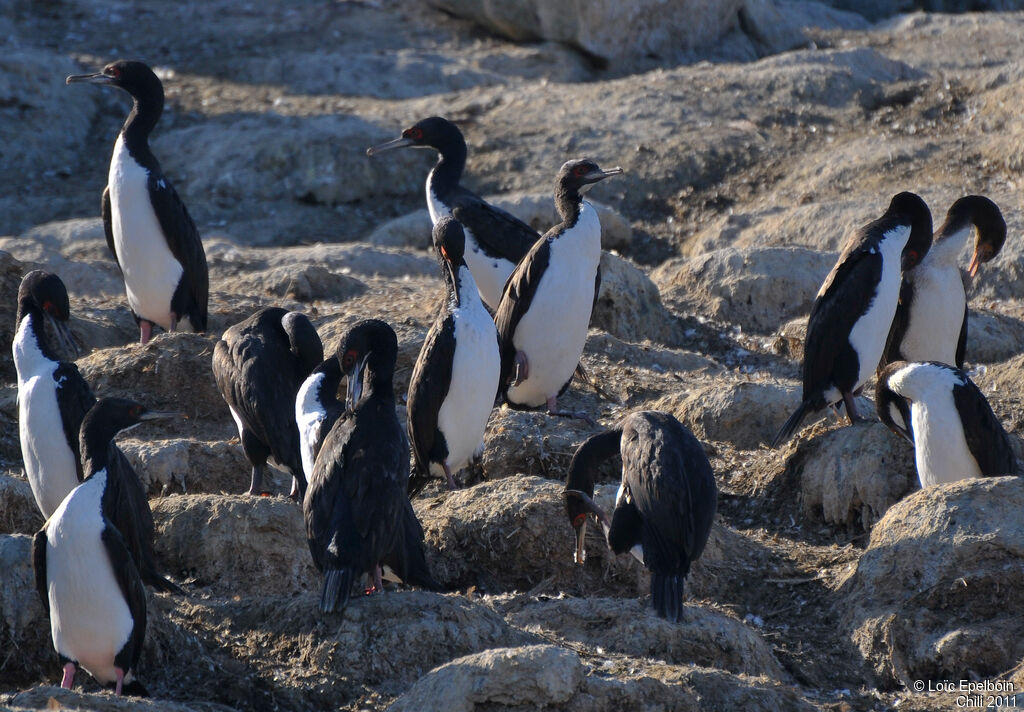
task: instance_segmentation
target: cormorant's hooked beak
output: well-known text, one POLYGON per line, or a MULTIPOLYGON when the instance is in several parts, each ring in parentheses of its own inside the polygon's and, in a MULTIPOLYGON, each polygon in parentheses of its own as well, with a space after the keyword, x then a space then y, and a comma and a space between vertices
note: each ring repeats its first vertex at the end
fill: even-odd
POLYGON ((80 351, 66 322, 56 318, 47 312, 45 317, 52 327, 60 348, 64 354, 69 354, 72 358, 76 358, 80 355, 80 351))
POLYGON ((81 75, 71 75, 66 78, 66 84, 79 83, 88 83, 102 85, 107 85, 112 84, 115 78, 101 72, 96 73, 81 75))
POLYGON ((976 244, 972 256, 969 266, 967 271, 970 279, 974 279, 978 271, 981 264, 992 259, 994 250, 986 244, 976 244))
POLYGON ((587 524, 585 516, 579 526, 575 527, 576 545, 574 556, 574 563, 580 565, 584 565, 586 556, 585 547, 585 539, 587 524))
MULTIPOLYGON (((607 514, 594 502, 592 498, 583 491, 568 488, 565 492, 567 497, 572 497, 581 501, 585 509, 596 517, 606 532, 610 527, 611 522, 607 514)), ((576 534, 576 549, 573 561, 578 564, 583 564, 585 560, 585 550, 584 545, 587 521, 584 517, 578 526, 574 522, 574 527, 576 534)))
POLYGON ((398 138, 379 145, 369 147, 366 151, 367 156, 372 156, 378 153, 403 147, 414 145, 414 141, 411 139, 403 137, 398 138))
POLYGON ((347 411, 353 411, 360 399, 363 391, 363 381, 364 371, 368 360, 372 352, 368 352, 348 376, 345 405, 347 411))
POLYGON ((587 192, 594 184, 608 177, 621 174, 625 171, 620 167, 614 167, 606 170, 600 169, 596 169, 588 173, 584 176, 582 184, 579 189, 580 194, 587 192))

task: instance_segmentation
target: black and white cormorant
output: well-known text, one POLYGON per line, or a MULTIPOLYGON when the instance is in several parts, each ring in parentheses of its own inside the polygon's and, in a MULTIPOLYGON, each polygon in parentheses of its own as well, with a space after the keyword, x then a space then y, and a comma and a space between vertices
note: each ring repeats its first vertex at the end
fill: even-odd
POLYGON ((651 591, 654 608, 658 615, 674 622, 681 617, 684 582, 692 563, 700 557, 708 539, 717 507, 717 487, 712 469, 699 441, 670 414, 656 411, 642 411, 629 414, 616 428, 589 438, 576 451, 570 465, 565 494, 568 517, 576 533, 576 563, 583 564, 585 559, 584 540, 588 513, 596 515, 603 526, 609 547, 616 553, 633 552, 651 572, 651 591), (622 457, 622 479, 611 518, 593 502, 595 474, 601 463, 617 454, 622 457))
POLYGON ((68 326, 70 304, 65 286, 57 275, 36 269, 25 275, 19 288, 16 332, 13 343, 13 355, 18 381, 19 432, 24 466, 36 502, 45 520, 54 512, 66 496, 82 479, 82 469, 79 450, 79 432, 82 420, 95 401, 91 390, 74 363, 61 360, 56 348, 49 343, 43 322, 51 323, 61 351, 72 354, 77 352, 68 326))
POLYGON ((339 348, 342 370, 348 379, 346 410, 332 427, 318 452, 304 502, 307 537, 314 564, 324 575, 320 607, 323 612, 341 612, 347 604, 355 577, 366 573, 377 590, 382 590, 381 563, 401 539, 409 472, 408 442, 396 415, 393 377, 397 356, 397 338, 390 326, 379 320, 363 320, 354 325, 343 337, 339 348))
POLYGON ((622 172, 621 167, 603 170, 591 159, 567 161, 559 171, 555 185, 555 202, 562 220, 535 243, 510 276, 495 316, 501 351, 500 394, 512 408, 531 409, 547 405, 549 414, 577 416, 557 411, 557 399, 568 387, 583 351, 593 308, 600 286, 601 227, 596 211, 581 195, 594 183, 622 172))
POLYGON ((148 342, 154 324, 170 332, 186 319, 193 331, 206 331, 207 323, 209 278, 205 253, 195 224, 149 147, 148 139, 163 110, 164 93, 161 81, 145 63, 121 60, 107 65, 100 73, 67 76, 67 84, 80 82, 118 87, 133 97, 133 107, 115 143, 106 187, 102 197, 102 213, 107 243, 122 272, 130 308, 140 328, 140 343, 148 342))
POLYGON ((139 569, 129 541, 115 524, 121 510, 132 497, 115 453, 119 453, 112 441, 116 433, 146 420, 173 415, 153 412, 132 401, 105 398, 98 401, 84 417, 80 434, 85 478, 65 499, 34 538, 32 550, 36 586, 49 616, 53 643, 63 666, 62 687, 71 688, 77 665, 82 667, 102 684, 115 686, 115 694, 147 695, 133 673, 141 653, 146 627, 146 600, 139 569))
POLYGON ((916 467, 921 487, 976 477, 1018 474, 1018 466, 1007 434, 982 393, 963 371, 950 365, 934 362, 910 362, 898 361, 888 365, 879 373, 876 388, 876 406, 879 417, 889 428, 914 443, 916 467))
POLYGON ((534 229, 505 211, 495 207, 460 185, 467 154, 467 146, 459 127, 446 119, 437 116, 424 119, 403 131, 400 138, 367 149, 367 155, 405 146, 432 148, 440 152, 439 161, 428 175, 426 183, 426 199, 432 221, 435 225, 443 215, 452 215, 464 226, 466 235, 465 259, 474 277, 483 300, 491 309, 497 309, 504 285, 514 268, 540 236, 534 229))
MULTIPOLYGON (((296 399, 296 419, 299 430, 303 468, 307 481, 311 480, 316 459, 327 436, 336 422, 345 413, 345 405, 336 397, 343 375, 339 356, 327 359, 315 369, 301 386, 296 399)), ((402 535, 396 539, 395 546, 383 559, 383 579, 417 586, 430 590, 442 590, 441 586, 432 576, 426 561, 424 533, 410 501, 406 498, 402 523, 402 535)))
POLYGON ((850 236, 838 260, 819 290, 809 316, 804 350, 802 402, 773 439, 772 446, 777 447, 794 433, 807 414, 842 401, 852 424, 858 418, 853 399, 876 369, 882 356, 898 302, 902 271, 918 264, 928 251, 932 234, 931 214, 925 202, 916 194, 904 192, 894 196, 884 214, 850 236))
POLYGON ((418 492, 432 476, 445 478, 449 489, 456 489, 453 473, 482 456, 485 427, 497 393, 500 362, 497 332, 493 321, 480 300, 474 279, 464 259, 464 229, 453 217, 443 216, 433 227, 433 243, 441 264, 446 296, 435 321, 427 335, 413 371, 407 398, 408 430, 416 466, 410 480, 410 495, 418 492))
POLYGON ((267 460, 270 456, 280 466, 288 469, 293 478, 290 497, 301 500, 307 484, 302 465, 299 433, 292 405, 304 380, 323 359, 323 345, 316 330, 305 315, 276 307, 268 307, 259 310, 243 321, 227 329, 215 347, 212 364, 215 380, 237 426, 243 450, 252 466, 250 494, 264 494, 262 479, 267 460))
POLYGON ((933 361, 963 367, 968 329, 967 318, 967 299, 964 281, 957 260, 970 236, 974 232, 974 246, 966 280, 973 279, 980 265, 991 260, 999 253, 1006 239, 1006 223, 997 205, 987 197, 972 195, 957 199, 949 209, 945 221, 936 233, 929 251, 917 266, 904 273, 899 302, 893 323, 883 364, 896 361, 933 361))

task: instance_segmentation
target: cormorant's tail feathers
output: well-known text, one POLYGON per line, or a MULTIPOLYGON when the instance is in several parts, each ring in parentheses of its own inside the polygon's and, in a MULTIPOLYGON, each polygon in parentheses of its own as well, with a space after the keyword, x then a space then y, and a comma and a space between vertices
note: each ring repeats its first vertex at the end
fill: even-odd
POLYGON ((320 605, 320 610, 325 613, 330 613, 343 611, 349 601, 353 580, 353 571, 350 567, 343 569, 327 569, 325 573, 320 605))
POLYGON ((143 582, 157 591, 162 592, 171 593, 177 595, 185 595, 185 592, 176 584, 155 571, 150 569, 144 572, 142 575, 143 582))
POLYGON ((810 403, 803 401, 787 420, 770 443, 771 448, 776 448, 789 439, 797 430, 810 408, 810 403))
POLYGON ((651 579, 651 591, 655 613, 673 623, 678 622, 682 615, 683 605, 683 596, 685 575, 652 572, 651 579))

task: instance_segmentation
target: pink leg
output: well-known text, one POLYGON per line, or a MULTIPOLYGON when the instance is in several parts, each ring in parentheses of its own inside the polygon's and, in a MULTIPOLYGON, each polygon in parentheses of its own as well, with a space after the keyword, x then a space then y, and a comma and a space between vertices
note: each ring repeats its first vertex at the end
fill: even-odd
POLYGON ((124 677, 124 673, 122 669, 115 667, 116 677, 115 696, 122 696, 123 681, 124 677))
POLYGON ((76 671, 76 667, 74 663, 68 662, 63 666, 63 676, 61 684, 61 687, 65 689, 72 689, 74 678, 76 671))
POLYGON ((510 385, 515 386, 519 385, 528 378, 529 370, 528 361, 526 355, 523 351, 517 351, 514 360, 515 367, 513 383, 510 385))
POLYGON ((374 581, 375 587, 378 592, 383 593, 382 569, 379 564, 375 567, 374 576, 374 581))
POLYGON ((176 331, 178 323, 178 317, 172 313, 171 318, 170 327, 170 331, 172 332, 176 331))
POLYGON ((145 320, 140 320, 139 324, 140 328, 140 344, 143 345, 147 344, 151 337, 152 331, 152 323, 145 320))
POLYGON ((454 491, 458 488, 452 473, 447 463, 443 461, 442 465, 447 479, 447 483, 449 491, 454 491))
POLYGON ((552 396, 547 399, 548 414, 556 416, 574 418, 583 420, 592 426, 596 426, 596 422, 585 412, 580 412, 560 411, 557 407, 557 396, 552 396))

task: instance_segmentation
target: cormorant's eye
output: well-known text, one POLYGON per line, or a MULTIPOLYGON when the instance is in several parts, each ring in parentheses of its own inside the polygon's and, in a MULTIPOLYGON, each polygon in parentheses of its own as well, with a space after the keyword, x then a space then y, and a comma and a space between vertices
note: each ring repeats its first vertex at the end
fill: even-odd
POLYGON ((344 355, 342 361, 343 370, 347 371, 351 370, 355 364, 358 355, 357 351, 353 350, 348 350, 344 355))
POLYGON ((580 165, 575 167, 573 172, 575 176, 581 177, 585 176, 588 172, 588 168, 584 165, 580 165))
POLYGON ((578 529, 580 527, 584 524, 587 516, 585 513, 577 514, 573 519, 573 527, 578 529))
POLYGON ((404 133, 404 137, 409 139, 416 140, 421 140, 424 134, 422 129, 418 127, 413 127, 408 129, 404 133))

